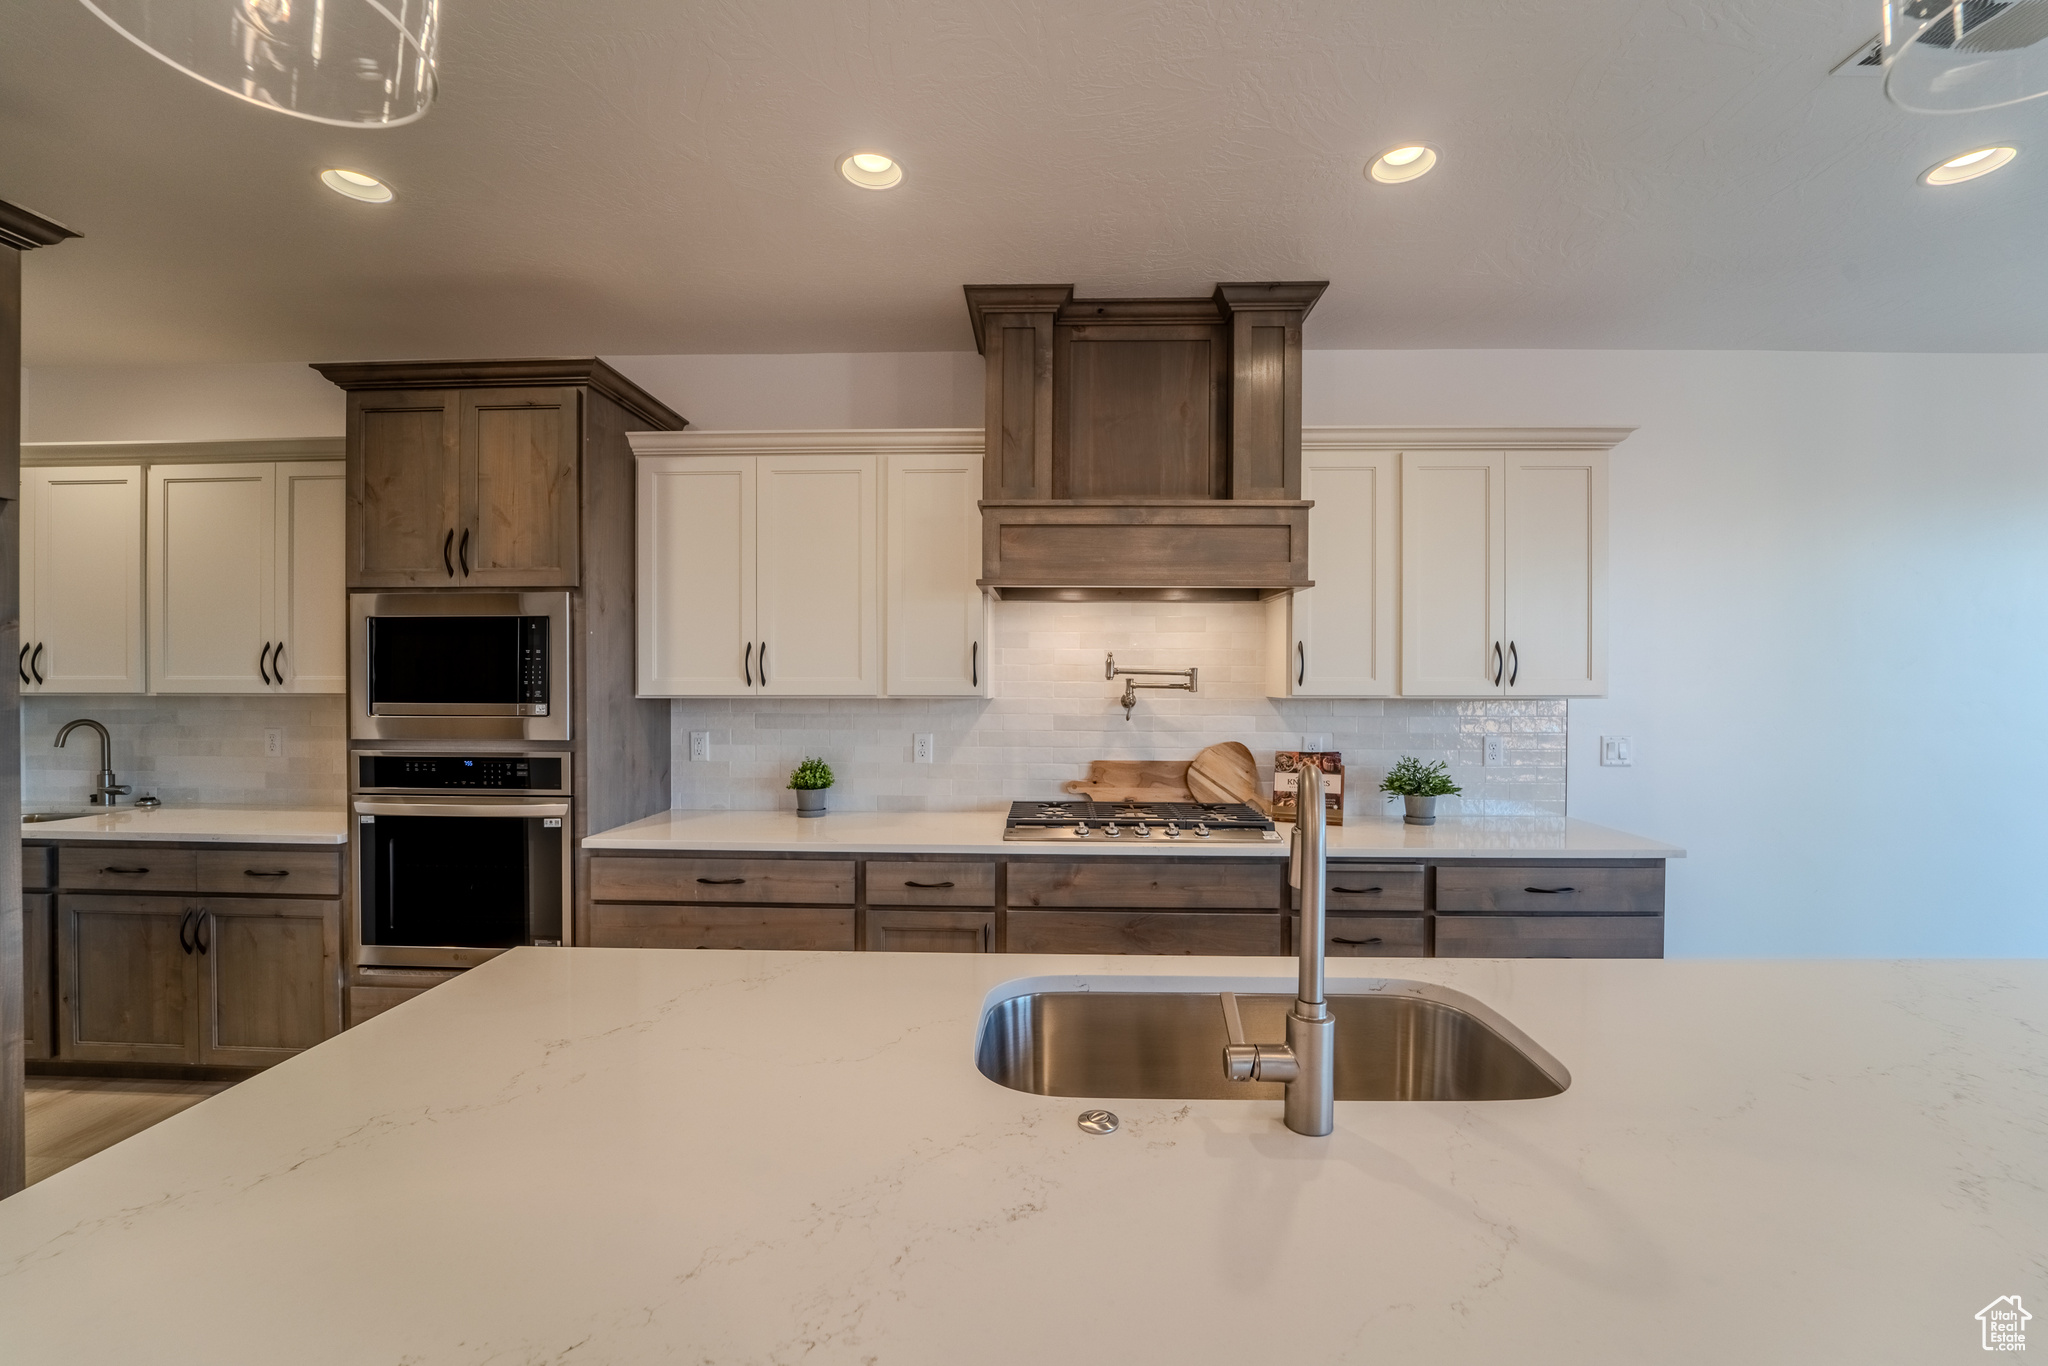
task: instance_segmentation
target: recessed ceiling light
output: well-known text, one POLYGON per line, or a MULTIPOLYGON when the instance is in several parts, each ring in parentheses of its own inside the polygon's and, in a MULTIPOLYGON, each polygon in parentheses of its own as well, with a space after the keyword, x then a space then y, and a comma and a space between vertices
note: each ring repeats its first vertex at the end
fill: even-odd
POLYGON ((374 177, 352 170, 333 168, 320 172, 321 182, 339 194, 364 202, 381 203, 392 201, 394 194, 390 187, 374 177))
POLYGON ((1368 166, 1368 176, 1377 182, 1391 184, 1402 183, 1416 179, 1429 172, 1437 162, 1437 153, 1433 148, 1422 144, 1409 144, 1390 149, 1377 156, 1368 166))
POLYGON ((903 168, 889 156, 874 152, 857 152, 844 157, 839 164, 840 171, 849 182, 864 189, 884 190, 896 187, 903 179, 903 168))
POLYGON ((1920 178, 1921 183, 1930 186, 1942 186, 1960 183, 1982 176, 2002 167, 2014 159, 2017 150, 2010 146, 1993 146, 1978 149, 1950 158, 1927 170, 1920 178))

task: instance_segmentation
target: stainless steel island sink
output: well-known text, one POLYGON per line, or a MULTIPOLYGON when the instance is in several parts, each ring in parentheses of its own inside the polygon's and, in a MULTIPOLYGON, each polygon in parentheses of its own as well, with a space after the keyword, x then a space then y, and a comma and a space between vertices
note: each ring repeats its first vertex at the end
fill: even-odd
MULTIPOLYGON (((1019 1091, 1061 1097, 1164 1099, 1280 1099, 1282 1084, 1227 1080, 1222 1060, 1227 1037, 1224 1016, 1215 991, 1033 991, 997 1001, 984 1013, 977 1042, 977 1068, 992 1081, 1019 1091)), ((1558 1095, 1571 1084, 1566 1068, 1499 1015, 1464 994, 1420 982, 1383 981, 1370 992, 1346 994, 1334 988, 1328 997, 1335 1019, 1335 1099, 1467 1101, 1533 1099, 1558 1095)), ((1275 1038, 1282 1030, 1292 996, 1252 994, 1241 989, 1237 998, 1248 1034, 1275 1038)))

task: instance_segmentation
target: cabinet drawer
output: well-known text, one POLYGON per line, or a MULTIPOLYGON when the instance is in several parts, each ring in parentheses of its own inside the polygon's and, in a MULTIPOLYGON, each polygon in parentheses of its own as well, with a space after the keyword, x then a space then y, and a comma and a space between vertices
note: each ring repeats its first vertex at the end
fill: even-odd
POLYGON ((1436 957, 1536 957, 1659 958, 1663 957, 1663 916, 1581 916, 1559 915, 1521 916, 1459 915, 1436 918, 1436 957))
POLYGON ((1217 909, 1276 909, 1284 881, 1284 864, 1278 860, 1260 865, 1232 864, 1210 861, 1167 861, 1144 856, 1087 861, 1013 860, 1008 865, 1007 904, 1012 907, 1114 907, 1200 910, 1217 909))
MULTIPOLYGON (((1364 912, 1395 911, 1420 911, 1425 908, 1424 870, 1420 864, 1353 863, 1328 865, 1326 876, 1326 911, 1333 913, 1350 910, 1364 912)), ((1290 888, 1294 906, 1299 907, 1299 892, 1290 888)))
POLYGON ((57 864, 55 847, 46 845, 35 846, 24 846, 22 853, 22 889, 27 890, 41 890, 56 887, 57 864))
POLYGON ((59 886, 69 890, 190 892, 196 890, 196 852, 156 846, 82 845, 59 848, 59 886))
POLYGON ((1007 950, 1016 953, 1275 955, 1281 953, 1279 915, 1136 912, 1093 910, 1065 911, 1012 911, 1008 913, 1007 950))
MULTIPOLYGON (((1326 920, 1326 956, 1331 957, 1422 957, 1427 955, 1426 919, 1422 916, 1347 916, 1329 915, 1326 920)), ((1299 944, 1300 918, 1294 915, 1291 927, 1295 943, 1299 944)))
POLYGON ((1517 867, 1438 867, 1436 909, 1440 912, 1480 912, 1576 915, 1659 914, 1664 908, 1664 871, 1662 867, 1624 868, 1539 864, 1517 867))
POLYGON ((854 899, 854 863, 849 860, 713 859, 646 857, 602 857, 591 860, 591 897, 596 901, 803 903, 852 906, 854 899))
POLYGON ((979 907, 994 906, 995 868, 993 862, 886 862, 869 860, 866 864, 866 894, 869 905, 894 906, 958 906, 979 907))
POLYGON ((203 893, 337 897, 341 887, 341 857, 338 851, 265 851, 206 851, 197 851, 197 890, 203 893))
POLYGON ((863 946, 868 951, 899 952, 989 952, 993 950, 994 911, 990 910, 938 910, 870 908, 866 918, 863 946))
POLYGON ((589 911, 590 943, 598 947, 784 950, 855 950, 855 912, 850 908, 787 908, 648 904, 644 905, 594 905, 589 911))

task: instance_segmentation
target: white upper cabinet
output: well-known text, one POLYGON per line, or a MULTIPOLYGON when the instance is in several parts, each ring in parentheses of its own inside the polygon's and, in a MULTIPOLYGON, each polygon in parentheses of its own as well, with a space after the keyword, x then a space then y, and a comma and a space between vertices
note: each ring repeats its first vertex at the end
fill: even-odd
POLYGON ((344 467, 334 464, 228 463, 153 467, 149 479, 149 599, 152 689, 164 693, 342 692, 345 680, 343 560, 344 467))
POLYGON ((267 662, 275 646, 275 467, 266 463, 153 467, 150 473, 149 556, 152 685, 156 692, 251 693, 272 690, 267 662))
POLYGON ((755 691, 756 507, 756 462, 753 457, 641 457, 637 473, 637 612, 636 691, 640 696, 730 696, 755 691))
POLYGON ((761 694, 773 696, 871 696, 880 692, 878 569, 878 458, 873 454, 763 456, 758 465, 756 676, 761 694))
POLYGON ((1503 488, 1505 461, 1501 453, 1431 452, 1405 454, 1403 461, 1402 522, 1402 692, 1407 695, 1441 697, 1495 696, 1502 692, 1505 677, 1504 592, 1502 557, 1505 517, 1503 488))
POLYGON ((1309 514, 1308 576, 1316 586, 1267 601, 1269 695, 1280 697, 1378 697, 1397 693, 1396 648, 1400 457, 1394 450, 1321 445, 1312 432, 1303 444, 1302 497, 1315 503, 1309 514))
POLYGON ((143 570, 143 468, 139 466, 31 467, 22 471, 21 548, 21 653, 18 672, 25 692, 74 693, 139 693, 145 690, 143 570))
POLYGON ((893 696, 988 696, 991 604, 976 582, 981 570, 981 528, 982 458, 976 451, 927 453, 893 452, 884 456, 886 691, 893 696))
POLYGON ((1402 464, 1402 692, 1408 696, 1603 696, 1606 686, 1606 451, 1409 452, 1402 464))
POLYGON ((276 651, 270 669, 286 692, 344 694, 347 670, 345 562, 346 480, 344 462, 278 463, 275 481, 276 651))
POLYGON ((919 696, 984 695, 989 671, 986 608, 979 589, 979 431, 636 433, 638 561, 636 685, 640 696, 878 696, 885 690, 919 696))

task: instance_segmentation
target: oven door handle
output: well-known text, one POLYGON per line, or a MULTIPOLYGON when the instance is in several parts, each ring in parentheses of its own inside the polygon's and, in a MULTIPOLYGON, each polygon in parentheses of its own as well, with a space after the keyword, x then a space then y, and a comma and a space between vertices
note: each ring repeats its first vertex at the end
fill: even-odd
POLYGON ((359 800, 353 803, 354 812, 361 815, 502 817, 523 819, 537 817, 568 817, 570 804, 563 801, 528 801, 518 800, 499 803, 466 803, 431 801, 359 800))

